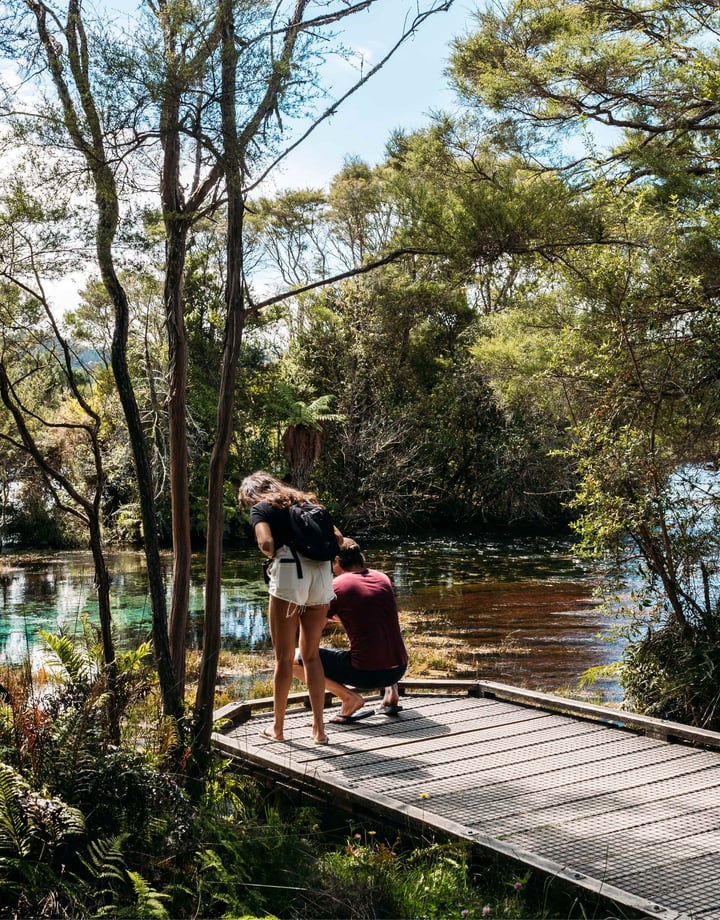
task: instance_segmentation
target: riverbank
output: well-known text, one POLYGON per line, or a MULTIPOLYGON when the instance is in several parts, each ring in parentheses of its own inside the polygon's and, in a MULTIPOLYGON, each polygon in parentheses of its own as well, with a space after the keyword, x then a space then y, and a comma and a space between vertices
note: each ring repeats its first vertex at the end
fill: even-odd
MULTIPOLYGON (((483 679, 488 663, 506 660, 509 654, 525 659, 533 653, 530 648, 511 642, 478 647, 462 640, 428 632, 425 612, 400 610, 399 614, 401 627, 409 658, 407 677, 438 679, 483 679)), ((216 707, 243 700, 272 697, 273 657, 271 648, 249 652, 221 651, 218 667, 216 707)), ((609 705, 619 705, 619 700, 609 700, 593 686, 582 686, 578 683, 560 688, 555 688, 552 692, 565 698, 609 705)), ((196 651, 189 651, 187 664, 188 701, 193 700, 199 669, 200 654, 196 651)), ((344 632, 338 627, 328 628, 323 638, 323 644, 337 648, 348 648, 344 632)), ((293 686, 293 692, 307 689, 295 679, 293 686)))
MULTIPOLYGON (((612 631, 613 618, 595 599, 598 576, 574 555, 572 543, 545 537, 492 539, 485 534, 451 539, 388 538, 366 546, 368 564, 392 576, 411 653, 412 676, 446 676, 491 680, 556 694, 575 687, 586 670, 619 660, 623 644, 612 631)), ((81 637, 85 619, 91 627, 98 624, 92 556, 85 550, 64 553, 34 553, 12 558, 20 564, 10 584, 0 589, 0 663, 20 662, 30 657, 36 662, 42 655, 41 631, 81 637)), ((239 553, 225 553, 222 576, 221 640, 223 651, 237 656, 222 673, 222 687, 232 689, 233 679, 247 685, 249 676, 270 670, 266 587, 262 580, 257 550, 253 548, 239 553)), ((123 550, 108 554, 116 647, 124 653, 149 637, 151 618, 144 557, 141 551, 123 550)), ((204 558, 193 557, 188 616, 187 649, 201 648, 204 616, 204 558)), ((620 691, 609 683, 590 694, 599 701, 616 702, 620 691)), ((172 576, 172 555, 165 553, 161 559, 168 592, 172 576)), ((330 633, 325 641, 341 641, 330 633)))

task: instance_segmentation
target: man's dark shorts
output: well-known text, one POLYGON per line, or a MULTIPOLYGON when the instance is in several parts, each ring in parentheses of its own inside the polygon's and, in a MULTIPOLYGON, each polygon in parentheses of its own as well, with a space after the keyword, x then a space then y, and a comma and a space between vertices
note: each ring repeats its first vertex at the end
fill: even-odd
MULTIPOLYGON (((352 667, 350 650, 329 649, 320 647, 319 652, 326 678, 341 684, 356 687, 362 689, 371 689, 389 686, 399 681, 404 675, 407 668, 405 664, 392 668, 372 670, 362 670, 352 667)), ((298 654, 298 660, 301 665, 302 661, 298 654)))

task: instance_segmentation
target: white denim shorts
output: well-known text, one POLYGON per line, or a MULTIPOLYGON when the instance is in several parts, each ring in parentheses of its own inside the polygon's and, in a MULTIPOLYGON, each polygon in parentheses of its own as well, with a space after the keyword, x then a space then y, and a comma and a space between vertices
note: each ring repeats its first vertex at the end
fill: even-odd
POLYGON ((315 561, 299 555, 303 577, 299 579, 295 557, 286 545, 277 550, 268 571, 270 580, 268 586, 269 594, 278 598, 289 602, 299 608, 328 604, 334 599, 332 563, 329 561, 315 561))

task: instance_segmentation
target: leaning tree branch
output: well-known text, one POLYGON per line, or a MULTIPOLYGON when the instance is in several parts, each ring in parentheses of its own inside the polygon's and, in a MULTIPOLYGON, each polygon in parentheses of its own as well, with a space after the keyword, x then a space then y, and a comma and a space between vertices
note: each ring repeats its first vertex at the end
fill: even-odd
POLYGON ((293 151, 298 147, 323 123, 335 114, 342 104, 374 76, 407 40, 413 35, 426 19, 438 12, 447 12, 455 0, 446 0, 439 6, 434 6, 430 9, 417 14, 411 23, 405 30, 383 58, 320 115, 295 142, 289 146, 267 166, 260 176, 244 189, 247 195, 260 185, 275 168, 293 151))
POLYGON ((440 251, 426 250, 410 248, 403 248, 392 252, 382 258, 353 269, 290 290, 255 303, 250 302, 248 314, 255 313, 266 307, 282 301, 334 283, 365 274, 409 255, 436 256, 445 255, 440 251))
POLYGON ((92 419, 96 430, 100 428, 101 422, 99 414, 91 407, 79 389, 73 367, 73 358, 86 371, 88 370, 80 358, 71 348, 60 330, 55 317, 45 294, 37 269, 34 252, 30 240, 25 240, 31 247, 30 258, 33 272, 38 286, 37 290, 14 275, 6 271, 0 271, 0 276, 6 278, 19 289, 38 302, 42 308, 52 328, 55 339, 62 351, 62 359, 51 352, 64 372, 67 380, 78 403, 86 414, 92 419))
POLYGON ((0 361, 0 398, 12 416, 22 442, 22 449, 31 456, 43 474, 52 490, 52 483, 57 483, 87 515, 91 512, 92 505, 73 485, 63 473, 48 462, 38 447, 26 424, 21 411, 14 402, 11 385, 4 364, 0 361))
POLYGON ((294 50, 301 31, 303 19, 309 0, 297 0, 296 7, 291 20, 285 28, 285 37, 279 59, 273 62, 272 73, 268 81, 265 92, 255 111, 248 121, 237 140, 238 146, 243 162, 243 170, 245 166, 246 152, 251 141, 257 134, 262 124, 266 122, 277 108, 279 98, 288 81, 294 50))

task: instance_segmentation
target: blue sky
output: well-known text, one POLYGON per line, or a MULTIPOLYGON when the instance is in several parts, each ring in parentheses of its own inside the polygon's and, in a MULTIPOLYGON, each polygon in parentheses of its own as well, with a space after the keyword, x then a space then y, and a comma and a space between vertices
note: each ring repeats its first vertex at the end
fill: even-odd
MULTIPOLYGON (((386 141, 393 130, 399 128, 413 130, 426 124, 432 110, 454 111, 456 102, 443 73, 449 56, 451 40, 473 28, 471 12, 479 6, 479 0, 456 0, 448 13, 435 14, 426 21, 415 36, 407 41, 387 64, 361 89, 346 101, 337 114, 313 133, 287 160, 280 182, 285 187, 316 187, 325 185, 340 169, 346 156, 355 155, 374 165, 383 158, 386 141)), ((371 67, 376 63, 398 37, 406 13, 414 8, 414 0, 391 0, 375 9, 349 17, 342 41, 364 55, 371 67)), ((345 89, 352 74, 349 65, 328 68, 328 76, 337 96, 345 89)))

